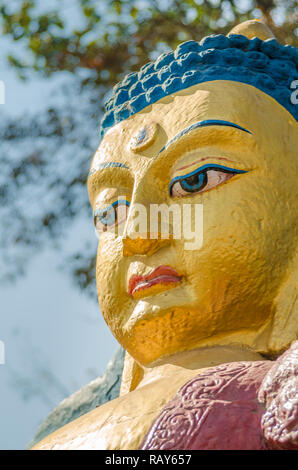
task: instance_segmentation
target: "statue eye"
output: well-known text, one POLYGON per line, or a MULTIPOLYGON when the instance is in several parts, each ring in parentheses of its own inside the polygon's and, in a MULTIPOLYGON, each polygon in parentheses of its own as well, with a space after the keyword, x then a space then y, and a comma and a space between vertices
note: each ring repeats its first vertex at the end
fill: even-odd
POLYGON ((125 200, 118 200, 113 203, 107 207, 103 209, 98 209, 94 211, 94 223, 97 234, 99 234, 103 232, 115 230, 116 228, 126 220, 129 206, 130 205, 129 201, 125 200))
POLYGON ((215 187, 231 178, 236 174, 247 172, 245 171, 226 167, 219 165, 205 165, 186 175, 178 176, 172 179, 169 190, 172 197, 181 197, 207 191, 212 188, 215 187))

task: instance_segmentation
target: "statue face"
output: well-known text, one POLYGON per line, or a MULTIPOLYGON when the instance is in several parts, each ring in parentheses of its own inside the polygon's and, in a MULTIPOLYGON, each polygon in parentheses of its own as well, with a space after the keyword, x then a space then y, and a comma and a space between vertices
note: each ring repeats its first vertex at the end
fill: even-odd
POLYGON ((105 319, 117 339, 139 363, 147 365, 175 352, 208 345, 238 343, 247 345, 261 352, 267 351, 267 339, 274 314, 274 299, 286 275, 287 261, 294 251, 295 201, 297 194, 295 153, 297 148, 297 124, 290 114, 270 97, 251 86, 230 81, 215 81, 197 85, 165 98, 115 126, 107 132, 92 162, 88 188, 99 236, 96 273, 99 301, 105 319), (162 239, 136 238, 133 227, 135 204, 142 204, 149 212, 151 204, 174 204, 181 208, 186 204, 203 204, 203 243, 200 249, 185 249, 186 237, 182 234, 180 239, 173 239, 174 224, 170 224, 169 237, 162 239), (118 223, 119 232, 113 233, 109 228, 118 223))

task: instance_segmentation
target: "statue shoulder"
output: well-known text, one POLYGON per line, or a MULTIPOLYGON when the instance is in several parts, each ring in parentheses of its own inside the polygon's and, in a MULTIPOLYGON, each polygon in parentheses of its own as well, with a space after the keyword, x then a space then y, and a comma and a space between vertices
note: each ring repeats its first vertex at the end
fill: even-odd
MULTIPOLYGON (((181 369, 173 374, 145 383, 138 388, 97 408, 64 426, 38 443, 33 449, 49 450, 66 449, 132 450, 141 448, 145 450, 172 449, 225 449, 260 450, 269 447, 270 441, 266 434, 266 415, 276 411, 277 407, 270 407, 271 402, 275 397, 278 383, 282 394, 285 386, 293 389, 292 382, 297 380, 297 342, 288 351, 276 361, 250 361, 232 362, 198 370, 181 369), (160 432, 167 428, 167 433, 160 432)), ((290 449, 297 436, 289 435, 290 449)), ((294 422, 298 420, 296 412, 294 422)), ((296 394, 291 403, 295 401, 296 394)))
POLYGON ((135 449, 139 448, 152 424, 162 409, 172 398, 182 385, 186 383, 192 376, 196 375, 198 371, 181 370, 181 372, 170 378, 166 377, 146 384, 135 390, 106 403, 72 421, 46 437, 34 446, 31 450, 41 450, 96 449, 100 450, 135 449))

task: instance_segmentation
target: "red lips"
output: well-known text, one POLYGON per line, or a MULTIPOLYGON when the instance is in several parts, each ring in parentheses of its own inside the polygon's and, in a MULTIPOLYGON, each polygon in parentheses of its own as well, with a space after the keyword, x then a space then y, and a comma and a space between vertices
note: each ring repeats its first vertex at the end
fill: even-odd
POLYGON ((152 286, 156 284, 160 284, 180 282, 181 281, 181 277, 173 267, 163 265, 158 267, 146 276, 135 275, 130 278, 128 291, 131 296, 139 290, 147 289, 152 286))

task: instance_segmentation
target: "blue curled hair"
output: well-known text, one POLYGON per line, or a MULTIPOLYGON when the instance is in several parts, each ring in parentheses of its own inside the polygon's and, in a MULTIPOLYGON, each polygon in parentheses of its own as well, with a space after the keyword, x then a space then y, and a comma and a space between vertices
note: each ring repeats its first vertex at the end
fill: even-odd
POLYGON ((227 37, 223 35, 210 35, 199 41, 188 41, 181 44, 174 51, 163 54, 155 61, 147 63, 137 72, 130 73, 119 83, 113 89, 113 95, 105 104, 106 112, 101 122, 101 137, 112 126, 126 119, 166 96, 200 83, 217 80, 227 80, 241 82, 255 87, 273 98, 286 109, 298 120, 298 105, 293 104, 290 99, 293 92, 290 84, 298 78, 298 49, 293 46, 280 44, 276 39, 262 40, 256 37, 250 40, 242 35, 231 34, 227 37))

